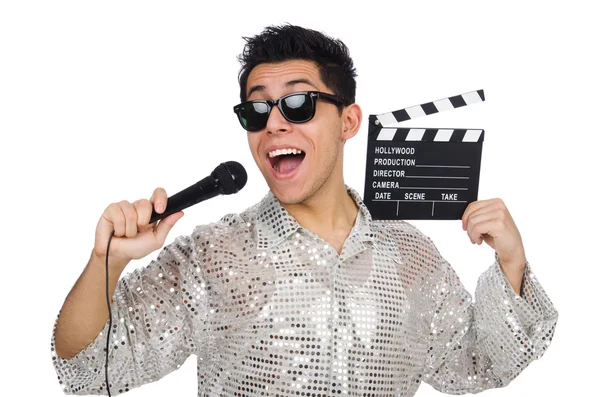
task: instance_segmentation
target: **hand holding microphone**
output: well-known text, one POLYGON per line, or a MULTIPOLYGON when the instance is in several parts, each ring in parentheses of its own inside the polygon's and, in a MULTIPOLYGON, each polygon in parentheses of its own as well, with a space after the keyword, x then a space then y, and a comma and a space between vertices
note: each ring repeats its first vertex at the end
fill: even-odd
POLYGON ((106 254, 107 243, 113 228, 115 232, 111 244, 110 260, 111 264, 118 263, 125 265, 134 259, 140 259, 159 248, 163 245, 169 231, 184 214, 180 211, 173 214, 162 220, 159 225, 149 223, 153 208, 159 213, 163 213, 168 199, 165 189, 156 188, 150 199, 141 199, 132 203, 125 200, 110 204, 105 210, 98 222, 95 235, 94 255, 103 258, 106 254))
POLYGON ((211 175, 169 198, 165 190, 161 188, 155 189, 150 199, 141 199, 131 203, 126 200, 110 204, 105 210, 97 224, 93 254, 99 258, 105 258, 107 243, 114 228, 114 235, 111 242, 110 255, 110 262, 123 267, 132 260, 141 258, 162 247, 170 230, 183 215, 182 210, 190 206, 221 194, 226 195, 236 193, 245 186, 247 179, 246 171, 241 164, 232 161, 221 164, 215 168, 211 175))

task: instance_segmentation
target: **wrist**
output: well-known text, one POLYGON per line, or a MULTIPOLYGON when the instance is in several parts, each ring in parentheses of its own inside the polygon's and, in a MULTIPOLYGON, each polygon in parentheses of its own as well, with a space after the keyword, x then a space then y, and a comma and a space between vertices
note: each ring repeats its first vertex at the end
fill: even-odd
POLYGON ((521 274, 524 272, 526 265, 526 258, 524 252, 519 253, 510 257, 503 257, 496 253, 497 260, 502 270, 506 273, 517 274, 521 274))
MULTIPOLYGON (((109 269, 117 271, 121 273, 123 269, 127 266, 130 261, 126 259, 113 255, 109 255, 108 259, 108 263, 109 269)), ((90 259, 89 265, 93 267, 101 267, 103 270, 106 266, 106 254, 100 254, 94 251, 93 250, 90 259)))
POLYGON ((497 261, 502 271, 517 295, 522 295, 522 290, 524 278, 524 274, 526 266, 526 259, 524 255, 520 259, 503 260, 496 254, 497 261))

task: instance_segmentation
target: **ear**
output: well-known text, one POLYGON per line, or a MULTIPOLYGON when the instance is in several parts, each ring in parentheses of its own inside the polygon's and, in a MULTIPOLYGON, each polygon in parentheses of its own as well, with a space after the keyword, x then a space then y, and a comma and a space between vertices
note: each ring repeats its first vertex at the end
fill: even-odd
POLYGON ((345 141, 355 136, 358 132, 360 128, 362 120, 362 110, 358 104, 354 103, 345 107, 342 113, 342 130, 341 139, 345 141))

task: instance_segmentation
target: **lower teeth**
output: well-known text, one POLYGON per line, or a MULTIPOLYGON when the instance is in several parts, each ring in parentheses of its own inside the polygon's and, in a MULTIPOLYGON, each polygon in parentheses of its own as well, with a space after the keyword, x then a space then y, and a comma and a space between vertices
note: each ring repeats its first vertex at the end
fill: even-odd
POLYGON ((279 165, 278 164, 274 166, 274 170, 277 172, 279 172, 279 165))

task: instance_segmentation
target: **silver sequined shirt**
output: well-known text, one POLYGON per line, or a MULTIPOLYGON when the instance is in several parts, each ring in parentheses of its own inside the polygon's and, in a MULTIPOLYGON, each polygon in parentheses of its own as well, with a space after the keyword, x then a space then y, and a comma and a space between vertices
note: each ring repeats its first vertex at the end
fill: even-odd
POLYGON ((61 387, 68 394, 106 394, 104 370, 106 337, 110 336, 109 375, 112 396, 156 380, 181 366, 190 355, 197 355, 198 396, 413 396, 423 381, 448 394, 460 394, 505 386, 534 360, 542 356, 550 344, 558 314, 527 263, 521 296, 516 294, 496 261, 479 277, 474 300, 427 236, 405 221, 374 221, 356 191, 348 187, 348 191, 359 207, 356 222, 340 253, 317 235, 299 225, 271 192, 259 203, 240 214, 228 214, 217 222, 196 227, 191 236, 180 236, 166 246, 148 266, 121 276, 113 297, 113 328, 109 331, 107 326, 86 349, 68 361, 55 355, 53 332, 51 354, 61 387))

